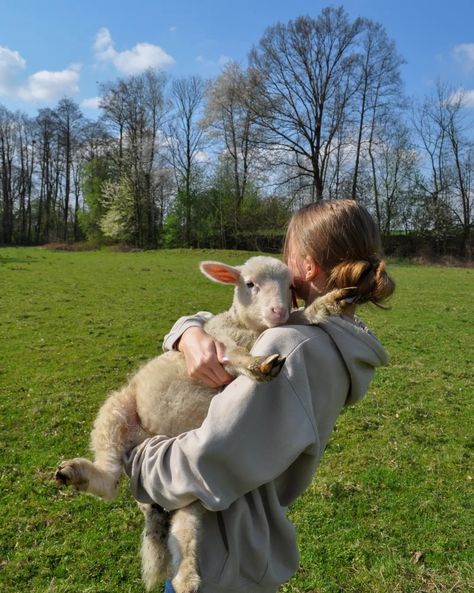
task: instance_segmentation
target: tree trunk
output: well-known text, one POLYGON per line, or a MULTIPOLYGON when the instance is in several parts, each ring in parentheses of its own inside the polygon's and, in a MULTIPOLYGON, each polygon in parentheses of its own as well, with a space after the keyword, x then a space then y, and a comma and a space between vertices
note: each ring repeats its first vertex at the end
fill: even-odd
POLYGON ((70 134, 69 120, 67 121, 66 136, 66 144, 65 148, 66 152, 65 188, 64 203, 64 222, 63 237, 66 242, 68 238, 68 220, 69 208, 70 186, 70 179, 71 157, 70 134))

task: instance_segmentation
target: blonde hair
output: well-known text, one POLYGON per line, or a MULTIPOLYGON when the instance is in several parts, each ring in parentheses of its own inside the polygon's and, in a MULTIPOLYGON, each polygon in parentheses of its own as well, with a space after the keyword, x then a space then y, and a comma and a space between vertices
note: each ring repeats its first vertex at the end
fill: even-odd
POLYGON ((289 242, 296 246, 302 256, 310 255, 328 276, 327 286, 328 290, 347 287, 357 287, 356 303, 370 302, 380 305, 395 291, 395 281, 387 274, 385 262, 382 258, 382 250, 380 234, 372 217, 362 205, 353 200, 342 199, 313 203, 297 211, 290 220, 286 236, 284 252, 287 261, 289 250, 289 242))

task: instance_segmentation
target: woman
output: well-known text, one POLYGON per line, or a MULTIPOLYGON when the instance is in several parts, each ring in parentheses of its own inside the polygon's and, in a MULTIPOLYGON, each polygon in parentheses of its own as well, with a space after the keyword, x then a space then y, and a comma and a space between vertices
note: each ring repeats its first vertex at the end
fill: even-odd
MULTIPOLYGON (((380 258, 380 238, 374 221, 363 207, 350 199, 313 204, 297 212, 290 221, 285 244, 285 258, 294 278, 297 296, 308 305, 316 298, 334 288, 357 286, 357 297, 344 316, 334 317, 317 326, 299 325, 297 316, 283 327, 269 329, 259 338, 252 351, 256 356, 278 352, 287 358, 282 373, 270 383, 256 384, 244 377, 237 378, 212 400, 208 415, 200 428, 173 438, 159 436, 151 438, 129 454, 126 463, 133 494, 139 501, 158 504, 170 510, 185 506, 198 499, 207 511, 203 517, 202 541, 199 550, 199 566, 202 579, 201 593, 275 593, 281 583, 289 579, 298 567, 298 553, 293 526, 286 517, 287 508, 310 484, 337 418, 344 406, 357 402, 365 395, 376 367, 386 363, 386 353, 378 341, 354 315, 357 304, 366 302, 381 303, 394 292, 394 284, 380 258)), ((165 347, 177 346, 185 355, 190 373, 213 386, 229 382, 230 378, 221 366, 224 354, 222 346, 206 336, 200 327, 202 320, 199 316, 180 320, 165 340, 165 347)))

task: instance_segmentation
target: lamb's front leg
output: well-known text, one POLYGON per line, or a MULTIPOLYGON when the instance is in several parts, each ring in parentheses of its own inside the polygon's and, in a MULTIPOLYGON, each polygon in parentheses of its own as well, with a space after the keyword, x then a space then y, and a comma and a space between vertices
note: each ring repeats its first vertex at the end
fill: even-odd
POLYGON ((276 354, 265 356, 252 356, 244 347, 236 347, 227 351, 226 353, 229 360, 228 364, 235 369, 238 374, 243 374, 255 381, 262 382, 271 380, 279 374, 286 359, 276 354))

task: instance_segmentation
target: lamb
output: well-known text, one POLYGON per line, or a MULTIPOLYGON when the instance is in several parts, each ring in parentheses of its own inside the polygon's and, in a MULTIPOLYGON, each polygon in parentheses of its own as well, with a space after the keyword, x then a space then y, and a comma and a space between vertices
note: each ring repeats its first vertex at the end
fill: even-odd
MULTIPOLYGON (((106 499, 114 499, 122 469, 122 456, 127 449, 156 434, 174 436, 199 426, 204 421, 211 398, 219 391, 188 377, 183 355, 176 351, 171 351, 154 358, 143 366, 124 388, 109 395, 96 418, 91 436, 91 447, 95 455, 95 462, 80 458, 62 461, 55 475, 58 482, 106 499)), ((232 375, 244 374, 256 381, 270 380, 278 374, 285 360, 276 354, 266 357, 253 357, 248 353, 257 338, 264 329, 285 323, 289 317, 292 293, 291 278, 288 268, 281 261, 268 257, 258 256, 249 259, 242 267, 233 267, 217 262, 202 262, 200 268, 205 275, 215 281, 236 286, 231 308, 206 322, 204 330, 225 344, 228 360, 227 369, 232 375)), ((151 590, 165 578, 171 563, 172 583, 176 593, 191 593, 199 589, 200 579, 197 569, 196 550, 202 506, 197 502, 172 513, 170 517, 156 505, 140 505, 146 520, 142 546, 142 574, 147 589, 151 590)), ((313 323, 323 321, 330 313, 340 313, 349 292, 340 290, 330 292, 305 310, 304 315, 313 323)))

